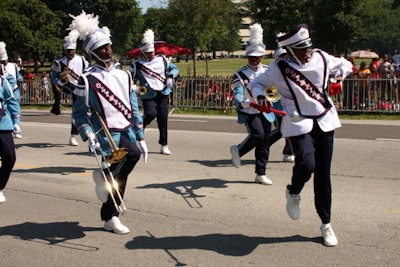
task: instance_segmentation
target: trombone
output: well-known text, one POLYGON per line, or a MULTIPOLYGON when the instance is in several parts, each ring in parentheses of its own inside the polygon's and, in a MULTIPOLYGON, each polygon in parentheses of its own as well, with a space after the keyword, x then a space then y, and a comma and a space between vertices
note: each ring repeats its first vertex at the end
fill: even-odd
MULTIPOLYGON (((118 163, 124 160, 128 153, 128 149, 124 148, 119 148, 116 144, 111 135, 104 121, 101 117, 97 111, 94 111, 100 123, 101 129, 97 132, 95 132, 96 140, 98 142, 97 134, 102 130, 107 138, 107 139, 112 151, 111 155, 105 156, 101 147, 94 147, 91 143, 90 146, 95 156, 98 164, 101 170, 102 176, 105 182, 106 188, 110 196, 117 211, 122 214, 126 211, 126 207, 122 198, 117 181, 116 181, 112 172, 110 169, 111 164, 118 163), (102 154, 99 157, 97 150, 102 154), (116 197, 114 196, 113 189, 116 193, 116 197), (108 174, 107 176, 104 170, 107 170, 108 174)), ((88 113, 88 120, 93 130, 94 128, 88 113)), ((87 131, 87 137, 89 134, 87 131)), ((119 171, 119 168, 115 169, 119 171)))

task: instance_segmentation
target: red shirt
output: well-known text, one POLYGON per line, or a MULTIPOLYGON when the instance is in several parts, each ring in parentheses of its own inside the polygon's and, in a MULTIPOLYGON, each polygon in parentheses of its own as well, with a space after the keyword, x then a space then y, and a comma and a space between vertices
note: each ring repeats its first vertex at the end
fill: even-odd
POLYGON ((26 75, 26 79, 29 80, 34 80, 35 79, 35 75, 32 73, 27 73, 26 75))

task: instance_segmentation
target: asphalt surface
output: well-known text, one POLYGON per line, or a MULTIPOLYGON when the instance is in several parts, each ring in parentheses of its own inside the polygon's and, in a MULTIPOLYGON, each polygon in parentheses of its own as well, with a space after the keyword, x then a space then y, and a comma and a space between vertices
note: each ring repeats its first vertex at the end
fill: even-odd
POLYGON ((286 213, 285 187, 289 182, 293 165, 281 162, 284 142, 280 140, 272 148, 267 174, 274 184, 270 186, 254 184, 254 156, 252 152, 242 157, 242 166, 237 170, 230 161, 229 147, 242 141, 246 136, 243 125, 237 125, 235 118, 226 116, 213 117, 173 114, 170 118, 169 145, 172 151, 171 156, 159 155, 158 134, 155 122, 146 131, 146 141, 150 151, 148 163, 139 162, 129 177, 125 198, 127 213, 121 216, 121 221, 132 230, 128 235, 118 235, 104 231, 99 215, 100 204, 95 195, 92 171, 98 168, 96 161, 88 151, 87 144, 81 142, 77 148, 68 145, 70 117, 68 113, 58 116, 51 115, 46 111, 24 111, 22 119, 23 139, 16 139, 17 161, 9 183, 4 191, 7 201, 0 205, 0 266, 273 266, 400 266, 400 168, 399 163, 400 141, 400 121, 343 121, 343 127, 336 131, 335 149, 332 165, 333 201, 332 212, 332 224, 339 241, 338 247, 330 248, 323 246, 319 230, 320 222, 313 205, 312 180, 307 184, 302 192, 301 219, 293 222, 286 213))

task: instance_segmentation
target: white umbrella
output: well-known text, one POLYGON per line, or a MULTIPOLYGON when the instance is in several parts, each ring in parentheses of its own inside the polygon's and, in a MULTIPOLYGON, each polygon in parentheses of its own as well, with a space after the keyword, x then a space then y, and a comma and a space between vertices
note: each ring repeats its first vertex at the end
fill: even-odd
POLYGON ((379 58, 379 55, 375 52, 367 50, 359 50, 351 52, 350 56, 352 57, 359 58, 379 58))

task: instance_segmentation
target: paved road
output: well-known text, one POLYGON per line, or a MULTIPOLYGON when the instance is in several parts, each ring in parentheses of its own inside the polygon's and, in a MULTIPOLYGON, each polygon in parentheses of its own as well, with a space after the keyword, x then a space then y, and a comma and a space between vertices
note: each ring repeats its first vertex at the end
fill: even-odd
POLYGON ((286 215, 284 189, 290 178, 292 165, 280 161, 284 141, 280 141, 271 148, 271 157, 268 166, 268 175, 274 183, 271 187, 254 184, 254 161, 252 153, 243 157, 241 169, 234 168, 230 161, 229 146, 242 140, 245 136, 241 126, 237 127, 233 118, 193 117, 178 115, 171 116, 170 145, 173 154, 169 156, 159 155, 158 132, 153 128, 146 129, 146 138, 150 152, 149 162, 145 165, 141 160, 130 177, 125 198, 128 212, 120 218, 131 229, 131 233, 121 236, 103 231, 99 215, 100 204, 95 195, 91 172, 97 168, 95 160, 87 151, 86 143, 76 147, 66 145, 69 134, 69 117, 28 112, 24 113, 22 127, 24 138, 16 141, 18 159, 8 187, 4 191, 8 201, 0 206, 0 245, 1 266, 260 266, 398 266, 400 261, 400 177, 399 156, 400 146, 397 121, 382 125, 345 123, 337 133, 332 171, 334 195, 332 223, 340 244, 334 248, 323 247, 319 231, 320 224, 313 205, 312 183, 307 184, 302 194, 300 221, 293 221, 286 215))
MULTIPOLYGON (((342 121, 343 127, 338 129, 335 134, 337 138, 368 139, 372 140, 381 138, 386 139, 400 139, 400 116, 398 120, 388 121, 366 120, 346 120, 342 121)), ((241 125, 235 123, 236 117, 232 116, 207 116, 189 115, 173 114, 169 120, 169 129, 196 131, 205 131, 235 133, 245 133, 245 128, 241 125)), ((70 113, 64 113, 60 116, 56 116, 46 111, 25 111, 23 114, 23 121, 32 122, 59 123, 70 123, 70 113)), ((153 128, 157 126, 155 121, 148 127, 153 128)))

